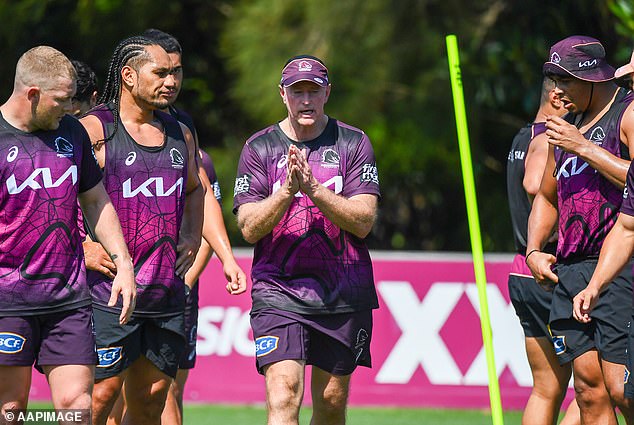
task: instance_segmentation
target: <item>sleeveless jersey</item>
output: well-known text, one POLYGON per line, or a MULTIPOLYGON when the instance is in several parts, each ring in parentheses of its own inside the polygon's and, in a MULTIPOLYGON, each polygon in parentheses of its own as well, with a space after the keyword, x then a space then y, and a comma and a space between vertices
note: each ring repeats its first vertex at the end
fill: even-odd
MULTIPOLYGON (((128 133, 120 120, 115 136, 104 145, 105 153, 104 184, 120 219, 124 237, 133 260, 137 286, 137 298, 135 315, 148 316, 158 316, 175 314, 183 311, 185 303, 183 280, 175 274, 176 247, 184 208, 188 151, 178 122, 168 114, 156 111, 155 115, 164 126, 164 144, 158 148, 139 145, 128 133)), ((101 273, 89 270, 88 279, 95 307, 106 309, 110 294, 112 281, 101 273)), ((90 112, 102 122, 104 134, 112 134, 114 125, 112 111, 104 106, 90 112)), ((120 310, 122 304, 120 299, 116 307, 120 310)))
MULTIPOLYGON (((507 160, 507 192, 515 245, 518 254, 525 255, 526 249, 528 221, 531 209, 531 204, 527 194, 523 186, 523 182, 525 174, 525 160, 530 144, 535 137, 545 132, 546 128, 544 122, 539 122, 526 125, 516 135, 513 140, 507 160)), ((544 249, 545 252, 555 253, 555 244, 548 244, 544 249)))
MULTIPOLYGON (((576 155, 565 152, 561 149, 555 147, 556 170, 559 217, 559 235, 557 255, 559 261, 568 261, 598 256, 604 239, 614 224, 622 202, 622 191, 576 155)), ((619 89, 616 98, 608 111, 585 133, 584 137, 605 149, 612 154, 629 160, 626 146, 620 142, 620 123, 622 115, 634 98, 623 89, 619 89)))
POLYGON ((56 130, 27 133, 14 128, 0 114, 0 311, 3 316, 22 316, 51 313, 73 309, 90 304, 90 295, 86 281, 83 250, 77 224, 78 205, 77 194, 91 189, 101 181, 102 175, 92 155, 88 134, 76 119, 68 115, 64 116, 56 130))
MULTIPOLYGON (((255 246, 252 270, 252 287, 253 311, 269 307, 306 314, 325 314, 366 310, 378 307, 370 255, 363 240, 337 227, 315 206, 308 196, 298 192, 287 211, 272 232, 260 239, 255 246)), ((293 143, 305 151, 314 176, 321 184, 345 198, 360 194, 371 194, 379 196, 379 183, 374 154, 369 139, 362 131, 330 118, 322 135, 311 141, 299 143, 290 140, 277 124, 256 133, 245 144, 240 158, 234 192, 234 213, 242 204, 260 201, 270 196, 285 183, 288 148, 293 143)))
MULTIPOLYGON (((199 147, 200 156, 199 158, 202 162, 203 168, 207 174, 216 198, 220 202, 222 197, 218 180, 214 165, 210 157, 203 149, 199 147)), ((169 108, 169 113, 180 122, 186 125, 194 136, 197 134, 193 118, 186 112, 178 108, 171 106, 169 108)))

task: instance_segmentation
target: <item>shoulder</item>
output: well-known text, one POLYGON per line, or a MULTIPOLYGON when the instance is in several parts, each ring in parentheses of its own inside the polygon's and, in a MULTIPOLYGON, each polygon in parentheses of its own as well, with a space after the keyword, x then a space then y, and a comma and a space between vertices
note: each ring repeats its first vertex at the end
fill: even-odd
POLYGON ((361 143, 371 143, 368 137, 364 131, 358 128, 335 119, 330 117, 329 126, 333 125, 336 130, 335 136, 338 144, 341 144, 351 146, 355 146, 361 143))
MULTIPOLYGON (((277 125, 272 125, 255 133, 250 137, 247 140, 245 144, 244 149, 256 152, 263 157, 277 145, 282 145, 283 136, 277 125)), ((286 150, 286 145, 284 145, 284 150, 286 150)))
POLYGON ((171 115, 180 122, 186 125, 193 134, 196 132, 193 118, 190 114, 183 110, 175 107, 170 107, 169 110, 171 115))

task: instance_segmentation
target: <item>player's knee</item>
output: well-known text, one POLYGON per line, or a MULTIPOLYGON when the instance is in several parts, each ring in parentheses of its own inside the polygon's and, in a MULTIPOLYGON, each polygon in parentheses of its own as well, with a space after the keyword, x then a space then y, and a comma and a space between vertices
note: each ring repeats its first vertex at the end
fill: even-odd
POLYGON ((94 410, 100 411, 107 406, 111 406, 119 395, 121 390, 121 385, 115 381, 104 380, 95 384, 92 393, 92 405, 94 410))
POLYGON ((267 403, 270 409, 276 410, 299 409, 303 395, 303 389, 298 380, 286 375, 278 375, 274 376, 267 376, 266 382, 267 392, 267 403))
POLYGON ((91 394, 87 391, 80 391, 76 392, 66 391, 58 398, 57 407, 59 409, 87 410, 91 409, 91 394))
POLYGON ((552 400, 558 400, 564 396, 567 389, 567 381, 560 381, 553 377, 552 379, 539 379, 534 381, 533 392, 543 399, 552 400))
POLYGON ((346 388, 328 388, 321 394, 313 394, 313 406, 314 410, 313 415, 317 423, 337 424, 341 423, 345 423, 345 419, 348 396, 346 388))
POLYGON ((141 391, 134 394, 126 391, 126 400, 128 407, 128 413, 135 417, 133 423, 159 423, 162 412, 164 408, 169 386, 168 382, 165 386, 161 385, 148 391, 141 391))
POLYGON ((575 388, 575 398, 580 408, 584 409, 600 403, 609 402, 609 397, 603 382, 597 383, 575 379, 574 390, 575 388))
POLYGON ((3 401, 0 405, 0 410, 4 412, 8 410, 23 410, 27 408, 27 397, 17 399, 17 398, 13 397, 9 400, 3 401))

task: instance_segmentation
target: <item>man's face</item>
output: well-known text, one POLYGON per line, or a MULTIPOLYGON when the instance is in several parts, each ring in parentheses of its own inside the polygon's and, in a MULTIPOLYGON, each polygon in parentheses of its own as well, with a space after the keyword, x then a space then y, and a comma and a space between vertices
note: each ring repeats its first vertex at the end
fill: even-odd
POLYGON ((76 90, 76 85, 74 80, 70 78, 60 77, 52 84, 50 88, 39 90, 39 98, 35 106, 35 110, 33 116, 33 128, 37 130, 54 130, 58 128, 62 117, 72 111, 72 99, 76 90))
POLYGON ((569 112, 575 114, 583 113, 589 105, 591 93, 591 85, 592 83, 580 80, 573 77, 555 75, 550 78, 555 82, 555 92, 561 101, 564 108, 569 112))
POLYGON ((137 78, 131 90, 133 97, 147 104, 153 109, 165 109, 177 95, 177 84, 176 79, 172 72, 172 66, 169 55, 158 45, 146 46, 146 50, 152 58, 141 65, 136 73, 137 78))
POLYGON ((171 62, 172 68, 172 72, 175 82, 175 93, 170 100, 170 105, 175 102, 180 92, 182 86, 183 76, 183 71, 181 59, 181 55, 178 53, 168 53, 171 62))
POLYGON ((288 87, 280 87, 280 93, 287 108, 289 119, 303 126, 310 126, 320 121, 324 116, 324 106, 328 99, 330 91, 330 86, 326 87, 322 87, 314 83, 307 81, 300 81, 288 87))

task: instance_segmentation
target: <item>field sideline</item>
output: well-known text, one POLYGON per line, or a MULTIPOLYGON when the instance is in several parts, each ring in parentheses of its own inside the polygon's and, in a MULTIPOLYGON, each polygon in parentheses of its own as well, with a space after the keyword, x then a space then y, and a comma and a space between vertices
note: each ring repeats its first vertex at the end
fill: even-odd
MULTIPOLYGON (((347 424, 352 425, 489 425, 493 422, 488 412, 479 410, 446 410, 424 409, 388 408, 349 408, 347 424)), ((266 423, 266 415, 264 407, 250 405, 240 406, 230 405, 185 404, 184 425, 202 425, 215 424, 250 425, 266 423)), ((504 425, 521 425, 521 412, 512 411, 504 413, 504 425)), ((309 425, 311 412, 310 408, 302 408, 300 419, 300 425, 309 425)))

